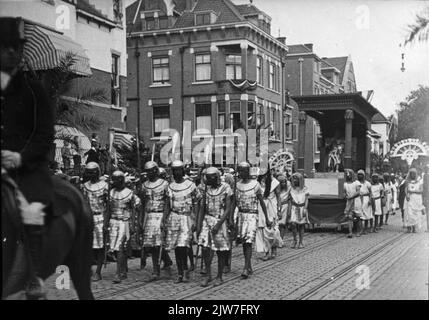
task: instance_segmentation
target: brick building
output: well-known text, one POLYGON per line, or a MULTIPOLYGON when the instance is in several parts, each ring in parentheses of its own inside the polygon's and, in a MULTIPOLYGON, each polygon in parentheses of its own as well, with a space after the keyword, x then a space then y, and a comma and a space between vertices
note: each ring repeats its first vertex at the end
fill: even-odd
MULTIPOLYGON (((356 82, 354 74, 353 64, 350 56, 346 57, 320 58, 313 50, 313 44, 299 44, 297 45, 288 45, 289 52, 286 58, 286 89, 290 92, 292 96, 302 96, 332 94, 352 93, 356 91, 356 82)), ((306 120, 305 141, 305 171, 309 172, 313 170, 319 171, 320 159, 321 137, 320 127, 316 120, 310 117, 306 120)))
MULTIPOLYGON (((64 100, 75 100, 77 96, 84 96, 88 88, 102 90, 106 98, 101 102, 91 101, 87 103, 90 107, 84 111, 86 117, 94 117, 102 123, 97 133, 90 130, 83 130, 86 135, 97 134, 102 144, 106 143, 108 137, 107 128, 112 127, 125 130, 126 104, 126 66, 125 5, 122 0, 57 0, 17 1, 1 0, 0 5, 0 16, 7 16, 22 17, 26 24, 26 28, 30 28, 32 33, 44 39, 47 45, 42 51, 49 50, 51 54, 57 57, 63 56, 65 52, 73 52, 76 56, 77 61, 74 68, 79 77, 74 79, 70 91, 63 96, 64 100)), ((58 60, 44 61, 44 56, 37 54, 34 63, 36 71, 41 71, 53 68, 58 60)))
MULTIPOLYGON (((229 0, 178 0, 174 1, 150 0, 138 0, 127 7, 128 103, 127 131, 133 132, 140 124, 142 140, 149 146, 160 142, 162 131, 170 128, 176 130, 182 138, 186 124, 190 124, 193 146, 207 135, 215 135, 215 130, 233 129, 270 128, 269 139, 270 154, 282 147, 292 151, 297 129, 291 122, 298 120, 296 106, 285 94, 285 60, 288 49, 284 39, 271 36, 270 27, 271 18, 252 4, 236 5, 229 0), (136 117, 140 103, 140 118, 136 117)), ((185 154, 187 150, 182 150, 184 160, 191 161, 185 154)))

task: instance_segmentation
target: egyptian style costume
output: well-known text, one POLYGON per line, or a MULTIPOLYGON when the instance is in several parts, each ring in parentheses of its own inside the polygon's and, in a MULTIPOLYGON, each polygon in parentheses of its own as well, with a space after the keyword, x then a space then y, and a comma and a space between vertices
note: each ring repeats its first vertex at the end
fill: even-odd
POLYGON ((212 228, 216 225, 225 213, 226 207, 226 202, 227 198, 232 196, 232 191, 230 186, 226 183, 222 182, 219 187, 215 188, 208 186, 205 199, 206 203, 201 205, 206 206, 206 211, 204 216, 202 228, 198 242, 201 246, 210 248, 215 251, 225 251, 230 250, 229 240, 226 222, 225 220, 215 235, 211 233, 212 228))
POLYGON ((150 247, 159 246, 162 244, 161 233, 161 226, 165 205, 167 198, 168 182, 160 178, 153 182, 147 181, 143 184, 143 188, 142 192, 145 199, 145 222, 143 234, 143 243, 144 247, 150 247))
POLYGON ((87 200, 89 204, 91 211, 93 215, 94 226, 93 235, 93 249, 101 249, 104 247, 103 238, 103 228, 104 220, 106 213, 106 207, 108 195, 108 184, 104 181, 101 180, 95 183, 91 183, 90 180, 83 184, 82 192, 84 196, 87 200))
POLYGON ((262 189, 259 183, 255 180, 250 180, 250 182, 245 184, 240 179, 236 186, 236 202, 238 209, 238 237, 245 243, 253 243, 255 239, 256 233, 258 226, 258 205, 259 201, 258 199, 258 195, 262 195, 262 189))
POLYGON ((133 212, 140 204, 140 199, 135 195, 133 191, 125 187, 123 190, 119 191, 115 189, 112 189, 110 195, 111 206, 110 229, 110 251, 118 251, 125 247, 130 238, 130 219, 133 214, 133 212))
POLYGON ((196 218, 194 215, 194 209, 201 197, 200 193, 194 183, 189 180, 185 180, 181 183, 173 182, 167 188, 168 201, 170 201, 170 213, 167 220, 166 250, 171 250, 177 247, 189 247, 192 237, 191 225, 195 223, 196 218))

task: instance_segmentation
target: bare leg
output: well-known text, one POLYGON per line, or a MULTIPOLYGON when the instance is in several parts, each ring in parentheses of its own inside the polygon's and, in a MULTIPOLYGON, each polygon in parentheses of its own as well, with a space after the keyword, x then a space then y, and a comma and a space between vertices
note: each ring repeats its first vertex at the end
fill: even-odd
POLYGON ((179 283, 183 281, 183 269, 181 253, 181 249, 180 247, 176 247, 175 250, 175 255, 176 263, 178 271, 178 278, 176 281, 176 283, 179 283))
POLYGON ((241 276, 245 279, 248 278, 249 274, 249 270, 251 269, 251 265, 252 249, 252 244, 250 243, 243 243, 243 249, 244 253, 245 263, 244 269, 241 276))
POLYGON ((211 263, 212 258, 211 249, 206 247, 203 247, 202 250, 202 260, 203 258, 206 266, 206 273, 205 275, 202 283, 201 286, 204 287, 208 286, 208 283, 212 280, 211 275, 211 263))
POLYGON ((298 226, 299 234, 299 243, 298 248, 301 249, 299 248, 304 248, 303 239, 304 229, 304 225, 300 225, 298 226))
POLYGON ((152 247, 152 257, 153 269, 152 276, 151 280, 154 281, 158 280, 160 276, 160 270, 159 259, 160 247, 158 246, 154 246, 156 247, 152 247))
POLYGON ((104 250, 106 249, 95 249, 96 261, 97 263, 96 270, 92 279, 94 282, 98 281, 102 279, 101 275, 101 271, 104 260, 104 250))
POLYGON ((293 243, 291 247, 292 248, 296 248, 297 244, 297 227, 295 223, 293 223, 292 226, 293 239, 293 243))
POLYGON ((226 260, 227 260, 228 252, 229 251, 217 251, 218 263, 218 271, 216 279, 214 285, 215 286, 222 284, 223 281, 222 276, 226 260))

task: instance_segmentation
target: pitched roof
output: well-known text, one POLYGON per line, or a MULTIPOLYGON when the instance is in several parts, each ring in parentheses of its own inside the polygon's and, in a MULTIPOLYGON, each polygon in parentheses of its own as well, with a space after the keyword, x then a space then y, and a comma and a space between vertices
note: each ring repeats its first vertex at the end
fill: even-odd
POLYGON ((388 123, 389 121, 383 114, 379 112, 380 113, 375 114, 372 119, 372 122, 381 122, 385 123, 384 122, 388 123))
POLYGON ((342 83, 345 70, 348 58, 349 57, 332 57, 328 58, 324 58, 325 61, 335 67, 340 71, 340 83, 342 83))
POLYGON ((292 54, 307 53, 311 53, 313 52, 312 49, 309 48, 303 44, 299 44, 297 45, 290 45, 288 46, 289 50, 289 53, 287 54, 292 54))
POLYGON ((258 8, 251 4, 244 4, 240 5, 236 5, 236 7, 241 15, 250 15, 262 13, 258 8))
POLYGON ((89 3, 89 0, 78 0, 76 5, 77 9, 79 9, 98 17, 109 20, 110 22, 110 19, 98 9, 93 5, 89 3))

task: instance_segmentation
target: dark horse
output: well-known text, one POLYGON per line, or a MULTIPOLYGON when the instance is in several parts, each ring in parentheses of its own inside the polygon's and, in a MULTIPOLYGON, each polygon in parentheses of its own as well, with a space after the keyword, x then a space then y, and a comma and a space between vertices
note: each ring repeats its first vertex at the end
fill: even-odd
MULTIPOLYGON (((78 190, 67 181, 53 176, 54 190, 53 216, 51 220, 46 222, 44 237, 43 271, 41 275, 44 280, 54 273, 58 265, 65 265, 69 268, 70 276, 79 299, 90 300, 94 299, 91 289, 91 274, 93 230, 93 221, 87 204, 78 190)), ((16 186, 12 180, 2 173, 1 191, 2 205, 2 247, 3 251, 2 258, 2 299, 10 298, 23 291, 31 275, 31 266, 20 216, 17 205, 16 194, 16 186)))

